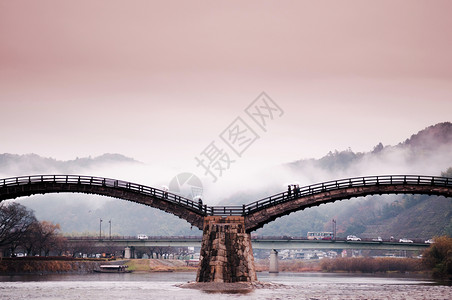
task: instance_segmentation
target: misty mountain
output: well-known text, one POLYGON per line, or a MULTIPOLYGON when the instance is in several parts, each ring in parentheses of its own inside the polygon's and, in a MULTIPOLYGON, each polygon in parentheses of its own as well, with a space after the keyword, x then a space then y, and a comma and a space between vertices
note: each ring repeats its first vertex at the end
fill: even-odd
POLYGON ((386 170, 396 169, 400 166, 407 170, 417 171, 423 174, 426 172, 432 172, 437 175, 443 170, 452 165, 452 123, 446 122, 431 126, 421 131, 395 146, 385 146, 381 143, 377 144, 372 151, 364 153, 360 152, 356 153, 349 149, 342 151, 336 150, 317 160, 313 159, 305 160, 301 160, 287 164, 287 167, 293 170, 299 170, 305 168, 315 168, 321 170, 327 170, 333 173, 346 173, 352 176, 360 176, 350 172, 358 171, 363 174, 361 168, 368 167, 376 168, 378 164, 382 164, 386 170))
POLYGON ((42 157, 36 154, 28 154, 22 155, 3 153, 5 154, 0 154, 0 173, 4 176, 9 176, 14 177, 22 175, 41 174, 48 174, 52 173, 63 174, 72 174, 85 171, 90 169, 101 168, 106 165, 115 164, 115 165, 124 164, 137 164, 141 163, 131 158, 118 154, 104 154, 100 156, 92 158, 77 158, 73 160, 62 161, 51 158, 42 157))
MULTIPOLYGON (((338 236, 345 236, 349 234, 356 234, 365 237, 374 237, 378 236, 387 237, 394 236, 423 237, 427 238, 437 235, 447 234, 452 236, 452 201, 443 197, 411 195, 383 195, 381 196, 370 196, 341 201, 303 210, 278 219, 258 230, 256 234, 269 235, 281 235, 306 236, 308 231, 332 231, 332 220, 336 219, 338 236)), ((369 152, 360 152, 356 153, 349 149, 341 151, 332 151, 320 159, 305 159, 289 163, 283 166, 301 186, 329 180, 360 176, 394 174, 415 174, 440 176, 445 171, 452 166, 452 123, 446 122, 431 126, 413 135, 409 138, 395 146, 385 146, 380 142, 369 152)), ((250 194, 245 192, 236 194, 222 201, 221 204, 238 204, 247 203, 246 199, 252 199, 250 194)), ((269 194, 270 188, 253 198, 256 200, 269 194)), ((278 192, 284 191, 281 186, 278 192)))
MULTIPOLYGON (((452 166, 452 124, 447 122, 431 126, 415 134, 394 146, 377 143, 375 147, 368 152, 355 152, 350 149, 340 151, 336 150, 330 152, 320 159, 304 159, 282 165, 277 173, 274 169, 265 170, 260 174, 263 184, 257 188, 240 191, 222 200, 218 205, 228 205, 248 203, 284 190, 284 184, 269 175, 274 173, 287 175, 302 186, 330 180, 357 176, 395 174, 408 174, 439 175, 452 166)), ((381 236, 385 238, 389 236, 415 238, 429 238, 435 235, 452 234, 452 201, 443 197, 412 195, 382 195, 346 200, 306 209, 275 220, 257 231, 260 235, 277 235, 306 236, 308 231, 331 231, 333 218, 337 221, 337 231, 339 236, 354 234, 364 237, 381 236)), ((152 235, 201 235, 200 231, 183 220, 159 210, 131 202, 94 195, 76 194, 48 194, 27 197, 15 200, 34 210, 38 219, 51 221, 60 224, 63 231, 68 234, 88 234, 98 235, 102 225, 102 235, 109 234, 110 223, 112 234, 125 235, 135 235, 141 233, 152 235)), ((74 160, 64 161, 41 157, 35 154, 22 155, 0 154, 0 173, 3 177, 34 174, 69 173, 91 174, 107 166, 109 171, 105 174, 112 174, 111 170, 116 170, 120 175, 127 166, 141 164, 133 159, 117 154, 107 154, 93 158, 78 158, 74 160)), ((155 182, 155 178, 150 178, 151 185, 155 182)), ((116 174, 109 177, 117 178, 116 174)))

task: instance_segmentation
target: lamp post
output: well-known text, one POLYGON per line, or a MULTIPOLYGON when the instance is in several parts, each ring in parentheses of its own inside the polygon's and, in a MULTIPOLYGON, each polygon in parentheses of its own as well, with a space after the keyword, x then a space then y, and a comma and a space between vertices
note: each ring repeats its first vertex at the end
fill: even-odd
POLYGON ((333 239, 336 240, 336 220, 334 219, 332 220, 333 230, 333 239))
POLYGON ((111 241, 111 220, 109 220, 109 238, 111 241))
POLYGON ((102 221, 103 221, 100 217, 100 226, 99 235, 99 239, 103 238, 102 237, 102 221))

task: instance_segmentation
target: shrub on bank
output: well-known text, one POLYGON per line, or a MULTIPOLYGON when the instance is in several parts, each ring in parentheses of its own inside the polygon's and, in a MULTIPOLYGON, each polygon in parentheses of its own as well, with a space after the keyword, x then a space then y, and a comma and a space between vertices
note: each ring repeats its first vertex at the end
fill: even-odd
POLYGON ((452 279, 452 238, 443 236, 434 239, 434 243, 423 253, 423 261, 424 265, 432 270, 432 276, 436 278, 445 278, 452 279))
POLYGON ((327 259, 323 259, 320 264, 323 271, 330 272, 359 272, 366 273, 389 272, 418 272, 423 270, 422 262, 418 259, 408 258, 389 258, 356 257, 358 258, 345 258, 327 259))

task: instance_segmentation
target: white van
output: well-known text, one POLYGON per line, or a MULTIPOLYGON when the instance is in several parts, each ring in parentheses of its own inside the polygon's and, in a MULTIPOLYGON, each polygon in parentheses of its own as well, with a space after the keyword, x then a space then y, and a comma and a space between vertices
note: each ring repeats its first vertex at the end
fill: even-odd
POLYGON ((346 239, 348 241, 361 241, 361 238, 358 237, 354 235, 348 235, 346 239))
POLYGON ((141 240, 146 239, 148 239, 148 236, 144 234, 139 234, 138 233, 137 238, 141 240))

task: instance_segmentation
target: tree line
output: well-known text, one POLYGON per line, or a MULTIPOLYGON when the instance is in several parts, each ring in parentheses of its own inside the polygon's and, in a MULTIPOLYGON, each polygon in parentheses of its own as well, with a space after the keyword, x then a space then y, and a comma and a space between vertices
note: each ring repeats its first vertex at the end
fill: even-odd
MULTIPOLYGON (((123 255, 124 248, 112 245, 108 245, 100 249, 94 246, 88 241, 81 241, 77 243, 68 243, 66 238, 62 235, 60 225, 45 221, 38 221, 32 210, 18 203, 12 202, 5 202, 0 207, 0 257, 14 257, 18 255, 31 256, 60 256, 62 255, 76 257, 95 257, 99 255, 102 257, 119 257, 123 255)), ((155 258, 184 257, 188 255, 188 247, 137 247, 133 249, 136 256, 141 258, 145 253, 148 257, 155 258)))
POLYGON ((7 202, 0 205, 0 250, 4 257, 16 256, 17 252, 29 256, 48 256, 52 253, 54 255, 61 255, 65 249, 66 244, 66 240, 61 233, 59 224, 54 224, 47 221, 38 221, 33 211, 18 203, 12 202, 7 202))

